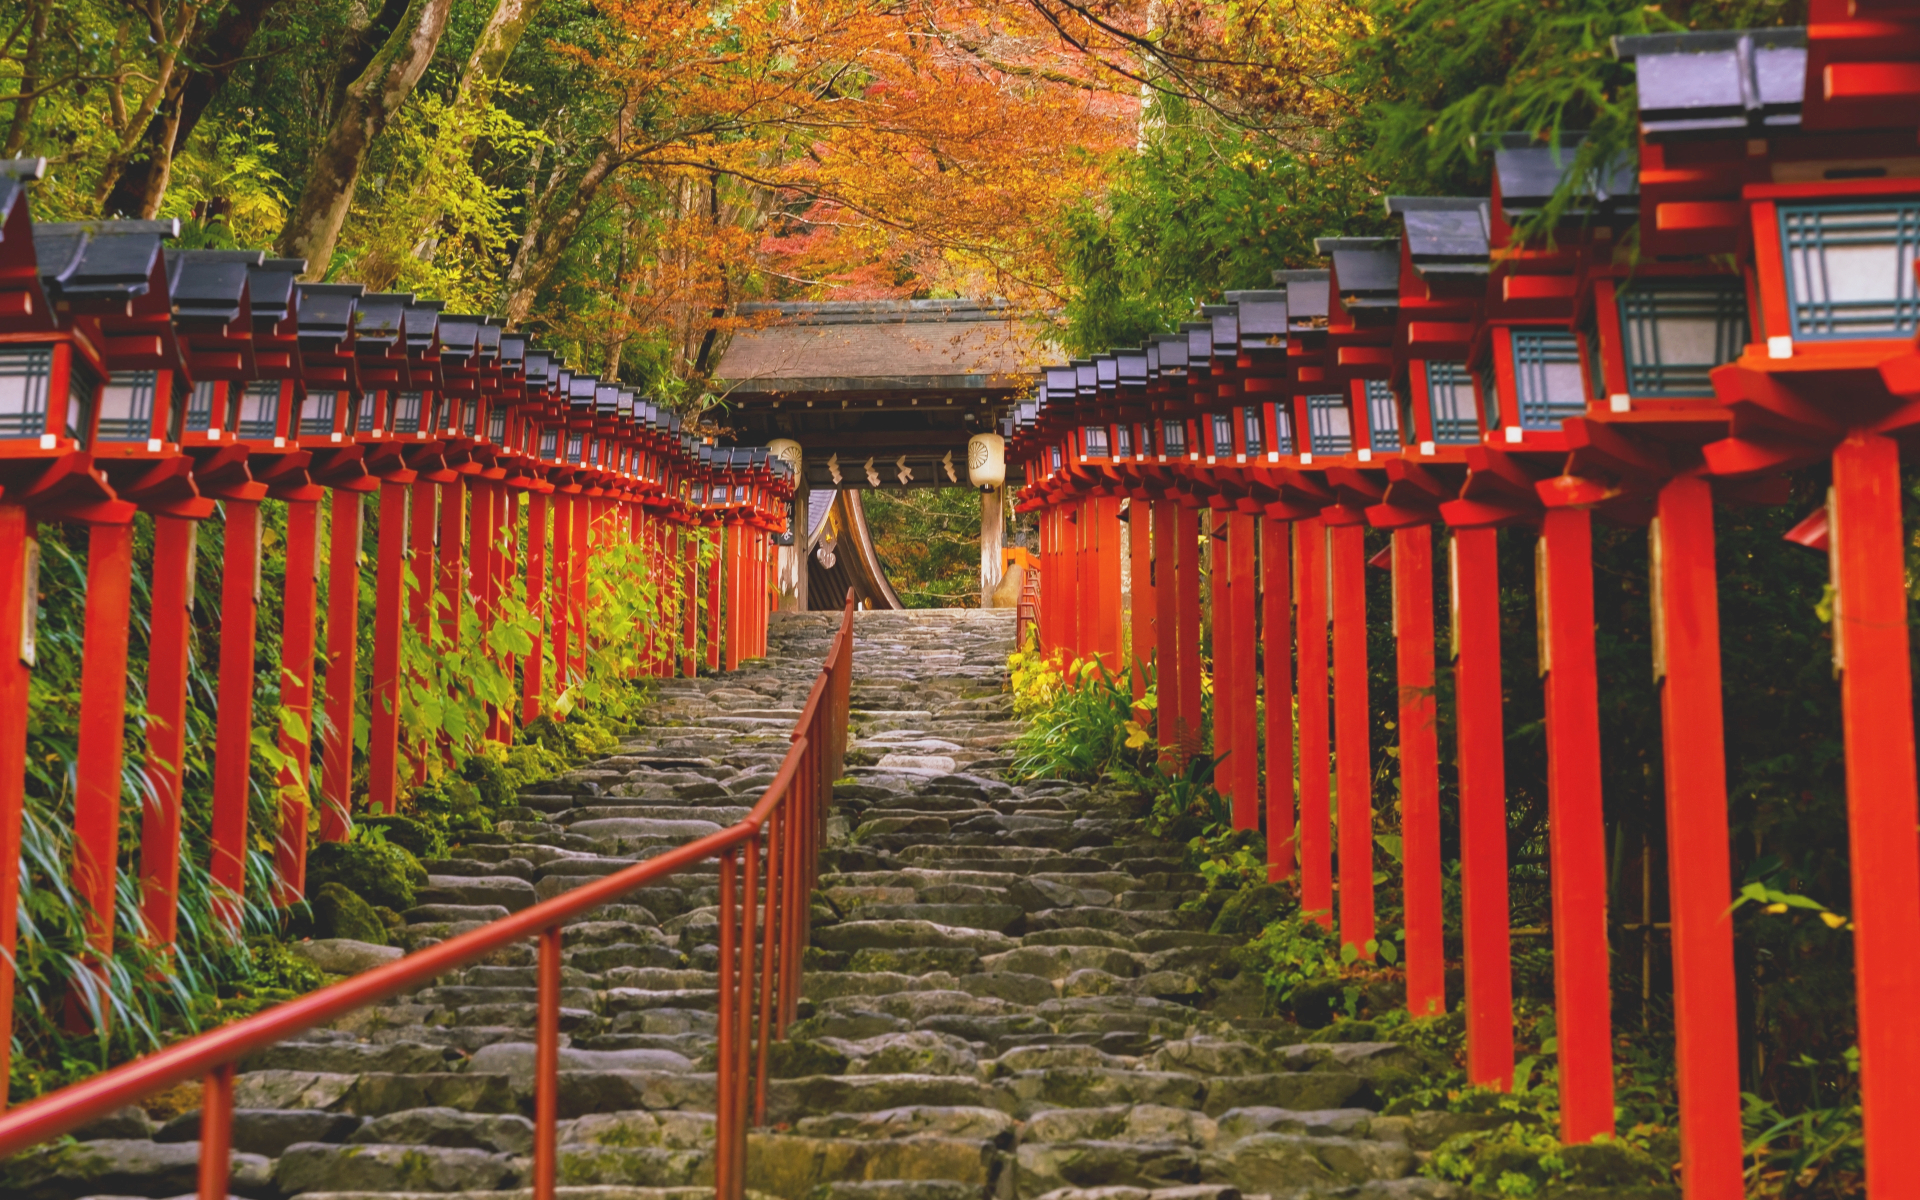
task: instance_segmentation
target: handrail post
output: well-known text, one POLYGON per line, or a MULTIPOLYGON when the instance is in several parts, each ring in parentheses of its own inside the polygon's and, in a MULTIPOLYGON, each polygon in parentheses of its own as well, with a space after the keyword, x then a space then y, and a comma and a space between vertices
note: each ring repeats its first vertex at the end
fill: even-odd
POLYGON ((720 856, 719 883, 719 941, 716 968, 718 990, 715 1092, 715 1194, 723 1199, 737 1194, 734 1141, 739 1135, 738 1114, 734 1111, 735 1023, 736 998, 734 988, 733 960, 735 949, 736 853, 731 847, 720 856))
POLYGON ((206 1077, 202 1093, 198 1200, 227 1200, 231 1160, 234 1064, 230 1062, 214 1067, 206 1077))
POLYGON ((561 991, 562 929, 557 923, 543 930, 538 941, 535 1088, 535 1114, 532 1191, 534 1200, 554 1200, 557 1183, 557 1144, 560 995, 561 991))
MULTIPOLYGON (((766 882, 765 886, 766 912, 763 922, 760 991, 758 1007, 756 1080, 754 1124, 764 1124, 766 1103, 768 1044, 772 1036, 776 984, 775 965, 779 925, 789 918, 782 890, 785 885, 781 864, 784 830, 789 823, 795 799, 791 786, 788 793, 775 807, 769 816, 765 862, 766 882)), ((796 779, 805 778, 802 772, 796 774, 796 779)))
POLYGON ((758 894, 756 887, 759 839, 757 835, 746 839, 743 848, 741 923, 738 953, 739 997, 735 1046, 733 1112, 737 1123, 736 1160, 736 1194, 743 1194, 745 1189, 749 1089, 754 1001, 754 948, 758 894))

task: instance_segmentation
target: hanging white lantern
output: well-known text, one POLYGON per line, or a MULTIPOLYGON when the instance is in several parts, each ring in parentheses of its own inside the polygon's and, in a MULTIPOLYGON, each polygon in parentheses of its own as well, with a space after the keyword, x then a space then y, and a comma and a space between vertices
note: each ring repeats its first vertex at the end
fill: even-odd
POLYGON ((971 485, 982 491, 991 491, 1003 485, 1006 477, 1003 437, 994 433, 979 433, 970 438, 968 446, 968 468, 971 485))
POLYGON ((778 438, 768 441, 766 448, 770 458, 781 460, 789 464, 796 487, 803 486, 802 465, 803 457, 802 448, 795 440, 784 438, 778 438))

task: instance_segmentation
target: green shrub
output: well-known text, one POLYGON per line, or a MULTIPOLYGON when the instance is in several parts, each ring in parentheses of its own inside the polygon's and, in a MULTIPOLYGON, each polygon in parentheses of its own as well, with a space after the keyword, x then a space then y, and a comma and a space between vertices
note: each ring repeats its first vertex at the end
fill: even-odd
POLYGON ((313 928, 315 937, 348 939, 379 945, 387 944, 387 927, 372 905, 340 883, 328 882, 314 889, 310 901, 313 913, 313 928))
POLYGON ((446 857, 447 845, 444 832, 433 825, 409 816, 394 814, 361 815, 356 822, 365 839, 375 841, 384 841, 387 845, 399 847, 419 861, 446 857))
POLYGON ((1504 1197, 1551 1197, 1584 1191, 1624 1199, 1672 1195, 1672 1172, 1641 1147, 1610 1139, 1576 1145, 1563 1144, 1546 1127, 1509 1125, 1500 1128, 1457 1135, 1441 1145, 1425 1169, 1432 1176, 1464 1184, 1475 1192, 1504 1197))
POLYGON ((308 862, 308 885, 311 893, 316 895, 324 884, 339 884, 369 905, 376 905, 400 911, 413 907, 416 888, 426 886, 427 874, 415 856, 402 847, 382 840, 357 838, 346 842, 324 842, 310 848, 308 862))

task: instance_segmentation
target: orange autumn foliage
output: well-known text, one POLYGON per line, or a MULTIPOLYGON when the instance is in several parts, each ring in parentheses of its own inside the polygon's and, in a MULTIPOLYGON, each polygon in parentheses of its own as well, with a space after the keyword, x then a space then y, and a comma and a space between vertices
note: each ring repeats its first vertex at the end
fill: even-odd
POLYGON ((602 280, 605 308, 571 318, 584 340, 618 343, 648 333, 671 341, 682 369, 694 366, 713 314, 742 299, 1000 294, 1050 305, 1061 277, 1053 240, 1059 213, 1102 189, 1113 163, 1135 144, 1139 112, 1138 87, 1066 46, 1033 8, 995 0, 798 0, 721 9, 668 0, 607 0, 601 10, 623 36, 571 52, 589 62, 619 109, 609 141, 608 195, 625 207, 637 243, 602 280))

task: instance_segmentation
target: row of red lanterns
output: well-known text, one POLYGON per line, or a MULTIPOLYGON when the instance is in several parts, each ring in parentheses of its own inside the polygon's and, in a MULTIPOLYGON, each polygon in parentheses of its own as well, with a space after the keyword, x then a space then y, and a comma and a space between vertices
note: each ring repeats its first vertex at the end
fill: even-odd
POLYGON ((75 798, 75 888, 85 899, 90 952, 112 952, 136 512, 154 518, 145 804, 139 863, 146 927, 161 945, 175 939, 196 527, 219 512, 224 525, 210 868, 220 909, 231 921, 245 885, 263 500, 287 504, 281 698, 304 732, 280 734, 292 763, 275 840, 280 904, 302 896, 311 791, 320 798, 320 837, 345 838, 355 805, 393 813, 408 775, 423 779, 429 749, 403 746, 399 708, 403 628, 430 633, 435 591, 443 595, 442 636, 456 640, 463 611, 489 621, 518 577, 561 677, 546 680, 541 645, 522 658, 519 712, 493 712, 487 736, 502 742, 587 669, 588 559, 613 541, 639 544, 661 595, 679 594, 682 627, 652 632, 643 657, 649 674, 694 673, 699 642, 699 545, 717 541, 705 585, 707 666, 714 670, 763 653, 773 544, 786 536, 792 469, 760 448, 714 446, 674 414, 616 382, 577 372, 493 318, 445 313, 440 303, 343 284, 301 283, 306 264, 253 251, 171 251, 174 221, 32 222, 29 189, 45 168, 40 160, 0 161, 0 624, 18 648, 0 659, 0 1014, 11 1014, 28 703, 38 599, 37 524, 66 521, 88 526, 88 565, 75 798), (318 604, 322 569, 330 596, 358 596, 363 507, 375 492, 379 509, 371 691, 361 698, 358 602, 318 604), (351 795, 355 715, 370 723, 367 796, 351 795), (306 779, 316 703, 327 717, 319 781, 306 779), (329 506, 331 555, 320 564, 320 506, 329 506))
POLYGON ((1580 135, 1503 141, 1490 197, 1392 198, 1399 238, 1322 238, 1326 270, 1275 272, 1271 290, 1233 293, 1172 334, 1047 371, 1039 394, 1016 411, 1008 460, 1026 466, 1020 505, 1041 521, 1043 647, 1121 667, 1121 555, 1132 555, 1132 656, 1157 667, 1157 738, 1176 763, 1201 749, 1201 536, 1212 534, 1213 748, 1237 828, 1258 828, 1264 799, 1272 877, 1300 870, 1303 904, 1363 954, 1374 933, 1366 623, 1391 620, 1396 638, 1408 1007, 1418 1016, 1442 1010, 1440 813, 1434 703, 1433 530, 1447 531, 1457 722, 1469 1079, 1509 1087, 1513 1052, 1496 529, 1537 530, 1536 592, 1548 746, 1552 921, 1563 1138, 1578 1142, 1615 1131, 1591 542, 1592 517, 1650 529, 1655 653, 1663 713, 1683 1179, 1688 1197, 1744 1194, 1713 514, 1715 503, 1783 503, 1789 471, 1830 458, 1833 492, 1798 536, 1831 556, 1836 657, 1845 721, 1856 985, 1870 1193, 1920 1195, 1920 1165, 1903 1144, 1920 1115, 1920 1035, 1904 1011, 1920 994, 1920 860, 1899 457, 1920 427, 1920 157, 1920 5, 1817 2, 1811 27, 1621 39, 1615 52, 1637 63, 1641 119, 1639 164, 1580 154, 1580 135), (1365 611, 1364 528, 1391 530, 1392 613, 1365 611), (1257 767, 1255 603, 1264 603, 1265 797, 1257 767), (1541 217, 1571 174, 1576 199, 1555 222, 1541 217), (1337 864, 1329 775, 1338 783, 1337 864))

